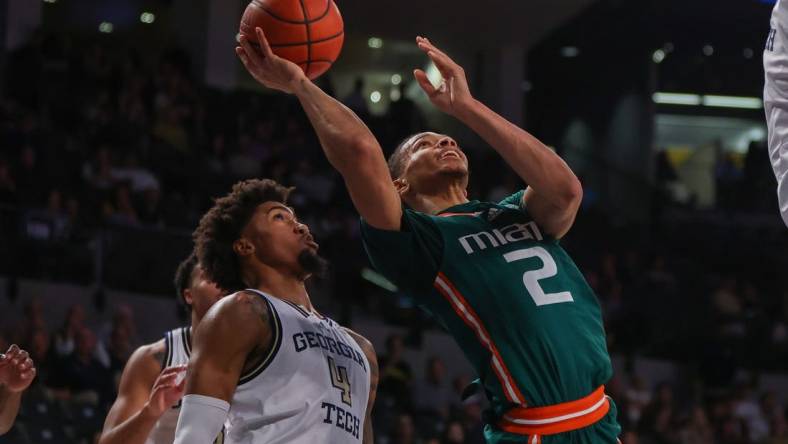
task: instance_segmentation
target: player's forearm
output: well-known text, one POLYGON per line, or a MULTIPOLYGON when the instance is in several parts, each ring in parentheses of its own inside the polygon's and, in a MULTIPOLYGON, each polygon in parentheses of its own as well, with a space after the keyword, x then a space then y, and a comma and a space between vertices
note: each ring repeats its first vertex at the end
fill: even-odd
POLYGON ((364 156, 365 152, 374 151, 382 157, 382 151, 375 137, 357 115, 343 104, 328 95, 310 81, 306 79, 301 79, 294 91, 318 136, 329 162, 343 175, 351 173, 353 169, 358 167, 357 162, 359 158, 364 156))
POLYGON ((144 444, 160 416, 153 414, 146 406, 135 414, 122 423, 104 432, 99 440, 99 444, 144 444))
POLYGON ((566 163, 556 154, 535 137, 502 117, 477 100, 473 101, 456 114, 458 118, 480 136, 501 155, 510 167, 535 191, 550 198, 558 206, 569 206, 580 199, 582 191, 579 181, 566 163))
POLYGON ((11 428, 17 415, 19 408, 22 394, 21 392, 13 393, 8 391, 4 386, 0 386, 0 435, 7 433, 11 428))

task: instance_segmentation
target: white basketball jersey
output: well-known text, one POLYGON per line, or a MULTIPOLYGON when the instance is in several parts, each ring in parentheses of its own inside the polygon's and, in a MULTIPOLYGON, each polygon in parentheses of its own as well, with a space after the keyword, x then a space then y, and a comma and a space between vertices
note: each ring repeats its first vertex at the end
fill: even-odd
POLYGON ((354 339, 333 320, 310 313, 295 305, 251 289, 267 303, 273 339, 269 353, 254 369, 242 375, 231 403, 225 442, 235 444, 267 443, 316 444, 361 443, 370 386, 369 364, 363 352, 354 339))
MULTIPOLYGON (((170 367, 188 364, 191 350, 191 327, 186 326, 169 331, 165 333, 165 341, 166 347, 164 360, 162 364, 162 370, 170 367)), ((163 414, 155 425, 148 437, 146 444, 172 444, 174 440, 177 423, 180 411, 180 401, 177 405, 168 410, 163 414)))

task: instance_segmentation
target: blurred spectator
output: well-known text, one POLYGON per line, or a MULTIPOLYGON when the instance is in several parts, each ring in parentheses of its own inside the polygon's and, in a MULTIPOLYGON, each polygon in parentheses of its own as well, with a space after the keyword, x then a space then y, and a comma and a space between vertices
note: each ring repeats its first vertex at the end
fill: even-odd
POLYGON ((136 210, 133 204, 129 186, 124 184, 119 186, 115 189, 113 201, 105 201, 104 212, 105 217, 108 224, 112 225, 130 227, 134 227, 139 225, 139 218, 136 210))
POLYGON ((261 172, 261 162, 253 157, 254 151, 251 137, 247 134, 242 134, 239 141, 239 145, 237 151, 230 156, 228 163, 229 173, 236 179, 252 178, 260 176, 261 172))
POLYGON ((57 355, 61 357, 65 357, 70 355, 76 350, 77 336, 81 330, 85 328, 85 311, 83 306, 79 304, 74 304, 69 309, 64 322, 60 329, 55 333, 54 342, 54 348, 57 355))
POLYGON ((12 339, 13 342, 28 347, 32 340, 34 332, 41 330, 46 330, 47 327, 43 315, 42 305, 40 299, 36 297, 31 299, 25 306, 24 311, 24 316, 19 324, 15 327, 15 333, 12 339))
POLYGON ((412 417, 408 414, 402 414, 397 417, 396 427, 392 435, 391 444, 416 444, 421 442, 416 432, 412 417))
POLYGON ((631 379, 630 385, 626 390, 624 396, 624 404, 627 408, 622 414, 626 416, 627 424, 637 424, 640 420, 644 409, 650 404, 651 398, 651 394, 643 378, 637 375, 633 375, 631 379))
MULTIPOLYGON (((29 345, 25 347, 29 350, 30 356, 33 360, 37 368, 37 374, 33 384, 48 385, 52 379, 51 370, 56 367, 56 363, 50 348, 51 340, 49 333, 45 329, 41 328, 33 331, 29 345)), ((2 344, 0 345, 1 350, 2 344)))
POLYGON ((666 383, 662 383, 657 387, 656 396, 648 406, 644 410, 641 418, 639 422, 639 433, 644 438, 648 438, 652 442, 656 444, 668 444, 676 442, 678 437, 676 435, 675 410, 672 387, 666 383))
POLYGON ((742 422, 746 427, 751 442, 760 442, 769 436, 769 423, 762 410, 761 406, 753 396, 747 384, 740 384, 736 390, 732 408, 732 416, 742 422))
POLYGON ((446 369, 442 360, 439 357, 433 356, 428 359, 425 371, 425 376, 414 384, 413 399, 414 407, 419 415, 433 415, 446 419, 449 413, 448 409, 454 399, 454 396, 445 378, 446 369))
POLYGON ((64 359, 58 374, 59 383, 57 387, 68 389, 68 397, 84 402, 105 405, 110 401, 113 394, 109 371, 95 356, 97 340, 94 333, 85 327, 83 327, 76 332, 75 340, 76 346, 73 353, 64 359))
POLYGON ((454 420, 447 423, 445 431, 440 442, 442 444, 464 444, 467 442, 465 436, 465 431, 461 422, 454 420))
POLYGON ((363 77, 357 77, 353 84, 353 88, 350 94, 343 99, 342 102, 359 116, 363 120, 369 116, 369 112, 366 98, 364 94, 364 87, 365 85, 363 77))
POLYGON ((481 394, 476 394, 463 401, 462 406, 462 410, 460 418, 463 426, 467 443, 475 444, 482 444, 485 442, 484 435, 484 424, 482 416, 483 406, 484 401, 481 394))
POLYGON ((390 335, 386 340, 386 354, 379 359, 380 377, 380 382, 378 388, 378 392, 395 400, 396 404, 399 408, 409 408, 411 404, 410 394, 411 390, 412 372, 410 365, 406 362, 403 355, 404 349, 404 345, 403 338, 399 335, 390 335))
POLYGON ((710 424, 705 412, 702 408, 695 406, 692 410, 689 418, 684 427, 682 427, 679 433, 679 444, 715 444, 713 429, 710 424))

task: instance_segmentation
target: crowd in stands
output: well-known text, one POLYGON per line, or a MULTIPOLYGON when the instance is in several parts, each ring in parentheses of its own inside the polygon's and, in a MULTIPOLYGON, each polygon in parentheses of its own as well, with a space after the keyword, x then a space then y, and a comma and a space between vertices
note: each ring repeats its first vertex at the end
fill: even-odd
MULTIPOLYGON (((0 110, 0 250, 0 275, 16 278, 105 283, 128 289, 168 295, 174 265, 188 253, 191 231, 214 197, 227 193, 231 184, 246 177, 269 177, 297 188, 291 203, 309 226, 333 265, 329 288, 341 308, 335 315, 341 323, 352 324, 352 306, 382 320, 407 327, 415 335, 436 327, 408 301, 363 282, 359 272, 367 264, 358 234, 358 221, 339 177, 328 164, 298 104, 284 95, 214 91, 197 82, 186 54, 172 50, 153 63, 131 50, 65 36, 41 34, 7 57, 0 110), (140 252, 146 244, 165 257, 168 249, 156 250, 166 236, 176 247, 160 281, 137 266, 157 260, 140 252), (132 235, 134 248, 122 243, 132 235)), ((687 364, 685 379, 651 386, 629 368, 618 368, 608 390, 617 404, 625 444, 727 444, 788 443, 785 407, 775 393, 759 391, 756 377, 741 381, 736 371, 784 370, 788 357, 788 289, 780 287, 774 273, 788 267, 785 233, 709 224, 703 219, 642 229, 617 223, 589 198, 564 244, 577 261, 603 306, 611 353, 627 357, 653 356, 687 364)), ((96 325, 85 316, 85 307, 74 305, 61 325, 46 325, 40 310, 48 294, 25 308, 25 317, 16 325, 0 325, 0 351, 15 342, 30 352, 40 373, 25 397, 17 428, 0 442, 93 442, 116 391, 119 375, 131 352, 141 344, 133 318, 147 315, 121 306, 107 325, 96 325)), ((481 443, 485 399, 479 393, 462 401, 461 394, 473 375, 447 380, 445 364, 435 356, 424 369, 412 367, 403 356, 403 349, 419 341, 393 335, 380 353, 381 382, 375 412, 376 442, 392 444, 481 443)), ((523 185, 490 150, 468 149, 472 171, 471 196, 489 200, 501 199, 523 185)), ((364 117, 387 151, 424 124, 415 106, 404 97, 383 116, 370 115, 356 96, 346 98, 364 117)), ((729 190, 752 179, 726 170, 718 175, 729 190)), ((330 91, 329 78, 320 81, 330 91)))

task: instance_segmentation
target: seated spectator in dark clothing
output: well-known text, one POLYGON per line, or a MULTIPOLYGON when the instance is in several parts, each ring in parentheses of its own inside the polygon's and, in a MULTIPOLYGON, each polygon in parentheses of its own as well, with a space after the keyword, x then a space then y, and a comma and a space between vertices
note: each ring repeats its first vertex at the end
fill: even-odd
POLYGON ((466 434, 462 424, 460 421, 455 420, 449 422, 446 426, 445 430, 441 439, 440 444, 465 444, 469 441, 466 440, 466 434))
POLYGON ((643 410, 638 429, 641 436, 648 439, 655 444, 670 444, 676 442, 677 438, 676 434, 677 430, 675 422, 675 410, 672 387, 667 383, 663 383, 658 386, 652 402, 643 410))
POLYGON ((410 388, 412 380, 412 371, 410 366, 403 357, 404 345, 401 335, 390 335, 386 341, 386 355, 379 358, 380 376, 380 382, 378 388, 378 394, 384 397, 389 397, 393 399, 397 407, 402 408, 409 408, 411 404, 410 395, 410 388))
POLYGON ((449 413, 448 409, 455 397, 455 396, 445 378, 445 366, 443 362, 440 358, 433 356, 428 360, 424 378, 417 381, 414 387, 413 396, 414 407, 419 414, 435 415, 445 419, 449 413))
POLYGON ((54 348, 57 355, 64 358, 72 354, 76 347, 76 339, 79 331, 84 328, 85 316, 85 310, 83 306, 78 304, 73 304, 68 310, 65 321, 60 329, 55 333, 54 342, 54 348))
POLYGON ((412 417, 408 414, 402 414, 398 416, 394 431, 392 434, 391 444, 416 444, 421 442, 416 431, 412 417))
POLYGON ((78 331, 76 338, 76 347, 73 353, 64 360, 58 373, 61 379, 58 385, 68 390, 71 398, 81 402, 86 402, 96 404, 103 404, 108 401, 112 394, 112 390, 109 371, 95 356, 96 338, 93 332, 84 327, 78 331))
POLYGON ((29 350, 30 358, 35 362, 37 369, 37 376, 33 384, 46 385, 50 382, 51 373, 55 358, 51 348, 51 339, 49 334, 46 329, 40 328, 32 332, 29 343, 25 344, 26 349, 29 350))

